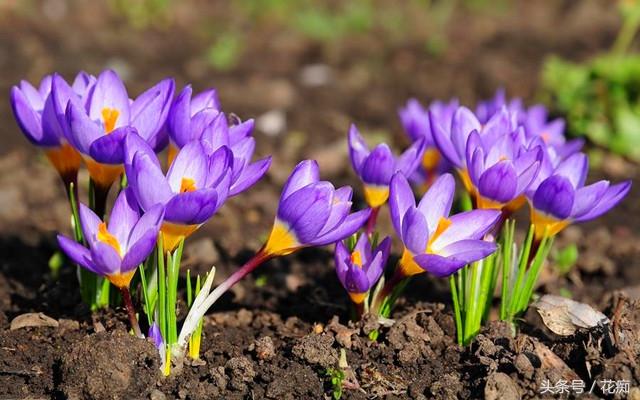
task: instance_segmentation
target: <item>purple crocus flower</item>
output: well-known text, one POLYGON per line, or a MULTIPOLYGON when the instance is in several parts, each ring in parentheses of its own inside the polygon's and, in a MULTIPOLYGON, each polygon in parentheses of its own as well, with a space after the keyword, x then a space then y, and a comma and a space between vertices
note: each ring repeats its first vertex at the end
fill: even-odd
MULTIPOLYGON (((42 148, 50 161, 62 178, 66 185, 75 181, 81 162, 81 158, 79 154, 65 139, 55 114, 51 92, 53 76, 49 74, 42 79, 37 89, 28 82, 23 80, 18 86, 13 86, 11 90, 10 101, 15 118, 20 128, 29 141, 35 145, 42 148)), ((87 89, 74 84, 74 88, 80 97, 87 89)), ((76 78, 76 82, 83 80, 86 74, 81 72, 76 78)))
POLYGON ((373 250, 367 234, 361 234, 352 252, 340 241, 336 243, 335 254, 335 260, 336 270, 339 280, 348 293, 353 302, 357 304, 361 304, 369 291, 376 283, 380 279, 389 256, 391 245, 391 240, 388 236, 373 250))
POLYGON ((63 235, 58 235, 58 242, 63 251, 67 254, 72 261, 98 275, 106 277, 110 282, 120 289, 127 288, 137 268, 153 250, 164 214, 163 208, 160 204, 152 207, 143 214, 131 189, 126 189, 120 193, 115 202, 108 224, 102 221, 96 214, 82 203, 79 208, 80 223, 85 240, 88 244, 88 248, 63 235))
POLYGON ((255 140, 251 135, 254 125, 254 120, 241 121, 236 117, 232 118, 233 123, 229 124, 227 115, 220 111, 220 106, 214 89, 208 90, 192 98, 192 91, 191 86, 187 86, 176 99, 170 111, 167 124, 171 141, 169 151, 169 163, 173 161, 178 150, 191 141, 198 140, 204 144, 207 152, 211 154, 222 146, 228 146, 232 152, 234 160, 232 165, 231 184, 228 196, 235 196, 255 184, 267 171, 271 162, 271 156, 255 162, 251 162, 255 149, 255 140))
POLYGON ((583 153, 576 153, 560 163, 551 175, 542 180, 539 186, 530 194, 529 199, 531 210, 531 221, 534 226, 536 239, 540 240, 546 235, 553 236, 573 222, 584 222, 595 218, 607 212, 621 201, 628 193, 631 187, 631 180, 611 185, 609 181, 603 180, 584 186, 588 171, 588 157, 583 153))
POLYGON ((512 212, 520 208, 526 202, 524 194, 536 177, 540 168, 543 156, 543 149, 539 146, 529 148, 525 147, 526 140, 523 128, 519 128, 515 132, 503 135, 491 143, 483 139, 477 131, 473 131, 468 138, 466 146, 466 163, 468 167, 468 181, 466 185, 472 188, 470 192, 475 198, 477 207, 485 209, 496 209, 512 212))
POLYGON ((527 111, 523 123, 527 136, 532 139, 538 138, 541 139, 545 146, 554 149, 550 154, 551 160, 557 166, 558 162, 579 151, 584 144, 584 140, 580 139, 576 139, 567 141, 564 133, 565 129, 565 122, 563 118, 558 118, 551 120, 548 119, 548 112, 545 106, 540 104, 530 107, 527 111))
POLYGON ((455 99, 448 102, 435 101, 430 104, 428 110, 423 107, 417 99, 410 99, 405 106, 399 110, 400 119, 405 131, 414 143, 424 138, 425 148, 422 158, 421 167, 416 169, 416 172, 409 178, 419 184, 424 184, 427 189, 436 177, 450 168, 449 164, 442 157, 435 143, 430 124, 429 111, 431 111, 443 127, 450 132, 451 122, 454 114, 460 103, 455 99))
POLYGON ((389 196, 389 183, 394 173, 399 171, 409 177, 418 167, 424 150, 424 138, 413 143, 399 158, 395 158, 387 144, 378 144, 371 152, 354 124, 350 126, 348 142, 351 162, 354 170, 364 184, 365 200, 370 207, 377 208, 385 204, 389 196))
POLYGON ((482 259, 497 250, 495 243, 482 240, 500 218, 500 212, 496 210, 474 210, 457 214, 449 217, 455 189, 455 181, 452 175, 447 173, 438 178, 422 198, 416 208, 414 195, 405 177, 401 174, 394 175, 391 184, 391 193, 389 202, 391 217, 396 233, 401 239, 404 246, 404 250, 397 273, 402 278, 420 273, 425 270, 439 277, 449 276, 467 264, 482 259))
POLYGON ((91 177, 102 188, 109 188, 122 172, 124 157, 123 144, 126 137, 134 131, 158 151, 167 142, 163 136, 163 128, 169 109, 175 86, 173 79, 166 79, 144 92, 134 100, 130 100, 123 82, 113 70, 106 70, 97 77, 84 99, 77 95, 62 79, 54 77, 53 86, 54 108, 68 140, 83 156, 91 177))
POLYGON ((478 102, 475 114, 482 124, 486 123, 505 106, 513 117, 513 122, 516 124, 520 124, 525 116, 525 111, 522 99, 518 98, 514 98, 510 100, 507 100, 506 92, 503 88, 499 88, 496 92, 493 98, 478 102))
POLYGON ((283 188, 274 225, 266 244, 261 252, 270 257, 290 254, 300 248, 310 246, 321 246, 337 242, 355 233, 365 222, 369 216, 370 209, 363 210, 350 214, 351 206, 352 189, 347 186, 337 189, 329 182, 319 180, 319 170, 317 162, 313 160, 305 160, 298 164, 290 175, 283 188))
POLYGON ((228 147, 223 146, 209 155, 200 141, 193 141, 182 148, 165 176, 155 153, 143 139, 134 134, 125 138, 125 167, 129 183, 142 209, 147 210, 161 203, 165 208, 165 220, 161 228, 165 251, 173 250, 182 239, 190 235, 212 216, 222 205, 228 196, 233 156, 228 147))

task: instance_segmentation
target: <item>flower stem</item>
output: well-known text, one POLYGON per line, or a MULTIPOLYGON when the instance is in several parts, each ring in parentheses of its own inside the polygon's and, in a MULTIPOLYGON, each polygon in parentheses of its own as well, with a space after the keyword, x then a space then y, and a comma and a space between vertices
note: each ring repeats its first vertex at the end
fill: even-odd
POLYGON ((231 275, 223 282, 219 285, 210 293, 205 302, 207 309, 228 290, 244 277, 247 275, 263 263, 274 257, 274 256, 265 252, 261 249, 239 269, 231 275))
POLYGON ((378 215, 380 210, 380 207, 374 207, 376 208, 372 208, 372 210, 367 221, 365 231, 367 235, 367 236, 371 237, 375 229, 376 224, 378 215))
POLYGON ((141 332, 136 316, 135 311, 131 297, 128 287, 120 287, 119 289, 122 295, 123 300, 127 311, 131 326, 134 331, 135 335, 140 338, 144 338, 141 332))

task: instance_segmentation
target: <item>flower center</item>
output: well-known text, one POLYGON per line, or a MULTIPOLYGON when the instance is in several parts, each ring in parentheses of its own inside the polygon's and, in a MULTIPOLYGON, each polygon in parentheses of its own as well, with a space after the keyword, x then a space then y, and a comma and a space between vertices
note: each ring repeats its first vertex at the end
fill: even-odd
POLYGON ((114 130, 116 122, 119 116, 119 111, 113 108, 104 107, 101 112, 105 130, 106 135, 110 133, 114 130))
POLYGON ((439 151, 435 148, 429 148, 424 151, 424 154, 422 160, 422 165, 426 171, 431 171, 435 170, 439 163, 441 158, 439 151))
POLYGON ((196 187, 194 179, 183 177, 181 181, 181 184, 179 192, 180 193, 192 192, 196 190, 196 187))
POLYGON ((444 232, 445 232, 452 223, 450 219, 443 217, 441 217, 438 223, 438 225, 434 233, 429 239, 426 252, 431 253, 432 252, 431 247, 432 243, 444 232))
POLYGON ((121 250, 120 245, 118 241, 107 229, 106 223, 102 222, 98 227, 97 240, 110 246, 121 256, 121 250))
POLYGON ((351 254, 350 259, 352 264, 360 268, 362 267, 362 257, 360 252, 356 250, 351 254))

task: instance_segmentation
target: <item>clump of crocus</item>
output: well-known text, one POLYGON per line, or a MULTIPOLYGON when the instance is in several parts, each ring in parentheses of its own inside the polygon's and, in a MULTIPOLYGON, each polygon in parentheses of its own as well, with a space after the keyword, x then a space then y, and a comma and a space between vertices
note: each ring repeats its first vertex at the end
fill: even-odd
POLYGON ((399 116, 405 132, 414 143, 423 140, 425 147, 420 165, 412 175, 407 178, 418 185, 425 191, 439 175, 447 171, 450 167, 449 163, 442 157, 434 141, 432 130, 430 123, 429 112, 433 113, 446 130, 450 130, 453 115, 459 105, 458 101, 454 99, 448 102, 433 101, 426 110, 417 99, 410 99, 405 106, 399 109, 399 116))
POLYGON ((88 248, 62 235, 58 235, 58 242, 63 251, 78 265, 106 278, 121 291, 133 329, 138 336, 142 336, 138 325, 129 290, 129 286, 137 267, 149 256, 155 245, 164 214, 163 206, 159 204, 149 208, 144 214, 140 209, 132 189, 125 189, 118 196, 113 207, 108 224, 102 221, 94 212, 84 205, 80 204, 79 213, 83 236, 87 243, 88 248))
POLYGON ((359 315, 367 311, 368 305, 367 298, 371 289, 378 281, 383 273, 390 253, 391 243, 391 238, 387 237, 381 243, 376 246, 370 240, 368 235, 362 234, 359 238, 354 247, 350 249, 341 241, 336 243, 335 254, 334 258, 335 262, 337 276, 342 285, 348 293, 351 299, 358 309, 359 315))
MULTIPOLYGON (((16 120, 20 128, 29 141, 43 149, 46 155, 63 180, 67 191, 71 184, 77 185, 77 175, 81 161, 79 153, 67 142, 57 118, 54 107, 51 91, 53 76, 48 74, 42 80, 37 89, 26 81, 21 81, 19 85, 12 87, 10 102, 16 120)), ((76 77, 73 87, 74 92, 79 96, 83 96, 86 90, 81 84, 87 75, 82 72, 76 77)))
POLYGON ((233 156, 228 147, 223 146, 209 155, 200 141, 193 141, 180 150, 165 176, 161 168, 160 163, 150 146, 141 138, 134 134, 127 137, 125 141, 125 167, 129 185, 136 195, 141 207, 146 211, 157 204, 162 204, 165 208, 165 219, 161 229, 164 251, 172 251, 177 247, 180 241, 192 234, 220 208, 228 196, 233 156))
POLYGON ((350 159, 354 170, 364 185, 364 196, 367 203, 372 209, 372 216, 367 226, 367 233, 372 234, 379 208, 386 203, 389 197, 389 184, 394 173, 399 171, 408 176, 414 173, 420 164, 424 148, 425 139, 420 139, 414 143, 399 157, 395 157, 386 143, 379 144, 371 151, 358 131, 355 125, 351 125, 348 139, 350 159))
POLYGON ((188 339, 197 326, 197 322, 218 298, 245 276, 269 259, 290 254, 300 249, 311 246, 322 246, 338 242, 352 235, 361 228, 369 216, 371 210, 367 209, 351 213, 351 204, 352 189, 347 186, 336 189, 330 182, 320 181, 318 163, 312 160, 305 160, 297 165, 287 180, 282 191, 274 224, 270 234, 264 246, 246 263, 212 291, 209 292, 211 276, 207 278, 185 321, 186 328, 182 328, 178 342, 179 347, 184 348, 188 339))
POLYGON ((113 70, 104 70, 90 86, 84 98, 78 95, 58 76, 53 79, 53 103, 56 115, 69 143, 82 154, 91 178, 96 186, 97 208, 99 214, 104 212, 104 204, 109 189, 113 183, 123 172, 125 138, 135 132, 153 147, 159 150, 166 145, 167 140, 162 129, 169 111, 175 87, 173 79, 166 79, 144 92, 134 100, 130 99, 123 82, 113 70))

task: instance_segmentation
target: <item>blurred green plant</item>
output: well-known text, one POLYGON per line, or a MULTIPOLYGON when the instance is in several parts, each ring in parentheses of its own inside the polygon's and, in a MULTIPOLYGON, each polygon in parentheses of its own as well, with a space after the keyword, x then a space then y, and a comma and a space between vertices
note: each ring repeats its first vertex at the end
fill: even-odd
POLYGON ((576 244, 571 244, 563 248, 557 250, 552 254, 552 258, 557 269, 560 274, 565 275, 570 271, 577 261, 579 254, 576 244))
POLYGON ((110 0, 109 5, 114 13, 124 16, 132 27, 142 29, 152 25, 164 25, 168 20, 168 15, 170 10, 171 0, 110 0))
POLYGON ((636 161, 640 161, 640 54, 629 53, 629 47, 640 25, 640 1, 621 1, 619 6, 623 21, 623 25, 610 51, 583 63, 573 63, 554 56, 547 60, 543 68, 543 81, 544 99, 556 111, 566 115, 569 133, 575 136, 585 135, 594 143, 636 161))
POLYGON ((218 37, 212 45, 207 49, 207 60, 211 66, 217 69, 226 71, 231 69, 237 65, 243 48, 243 39, 240 35, 233 32, 228 32, 218 37))

